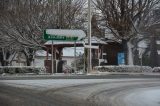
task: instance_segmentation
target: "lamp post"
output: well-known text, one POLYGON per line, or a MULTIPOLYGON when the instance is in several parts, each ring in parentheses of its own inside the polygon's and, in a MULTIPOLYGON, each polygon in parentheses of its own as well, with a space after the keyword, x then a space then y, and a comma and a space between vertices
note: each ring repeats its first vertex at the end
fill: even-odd
MULTIPOLYGON (((91 0, 88 0, 88 43, 90 46, 91 47, 91 0)), ((91 54, 91 49, 92 48, 88 48, 88 68, 87 73, 89 73, 91 71, 92 67, 91 54)))

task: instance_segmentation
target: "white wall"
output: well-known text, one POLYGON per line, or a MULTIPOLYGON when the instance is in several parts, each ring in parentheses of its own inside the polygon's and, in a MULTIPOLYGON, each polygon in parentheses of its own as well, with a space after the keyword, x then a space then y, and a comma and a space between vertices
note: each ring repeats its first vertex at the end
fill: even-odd
POLYGON ((37 66, 44 67, 44 61, 46 57, 36 57, 34 62, 33 66, 37 66))

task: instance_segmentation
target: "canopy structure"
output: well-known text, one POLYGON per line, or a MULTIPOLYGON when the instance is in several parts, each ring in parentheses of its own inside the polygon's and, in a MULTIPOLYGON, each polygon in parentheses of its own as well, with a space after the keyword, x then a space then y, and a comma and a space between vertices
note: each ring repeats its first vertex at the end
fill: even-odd
MULTIPOLYGON (((83 39, 84 36, 80 35, 78 35, 78 32, 77 34, 79 37, 80 36, 78 41, 69 41, 55 40, 51 41, 53 40, 48 40, 44 45, 46 48, 46 57, 45 64, 46 62, 45 66, 48 67, 50 67, 50 68, 47 68, 48 72, 51 72, 48 70, 51 70, 51 68, 52 67, 48 65, 50 64, 51 66, 51 64, 50 62, 49 64, 50 59, 49 58, 49 53, 52 53, 52 50, 53 52, 52 56, 53 56, 55 60, 61 60, 63 55, 63 48, 70 47, 84 47, 84 45, 88 45, 88 38, 86 37, 83 39), (84 40, 79 40, 82 39, 84 40), (51 49, 53 48, 53 50, 51 49)), ((91 42, 92 46, 96 46, 96 48, 92 48, 93 59, 97 59, 102 58, 103 51, 103 47, 107 44, 106 42, 96 37, 92 37, 91 40, 92 44, 91 42)), ((76 55, 75 55, 77 51, 75 48, 74 51, 69 51, 69 54, 71 54, 73 55, 73 52, 76 60, 76 55)), ((83 51, 84 53, 84 50, 83 51)), ((76 65, 76 62, 75 63, 76 65)))
POLYGON ((86 35, 83 30, 75 30, 61 29, 46 29, 44 32, 44 38, 45 40, 49 40, 64 41, 77 41, 81 40, 86 37, 86 35))
MULTIPOLYGON (((54 46, 59 47, 74 47, 74 45, 75 43, 71 41, 63 42, 65 41, 54 41, 53 44, 54 46)), ((95 37, 92 37, 91 40, 92 43, 90 44, 95 45, 106 45, 107 43, 99 38, 95 37)), ((88 37, 85 37, 85 39, 81 41, 76 41, 76 47, 83 47, 85 42, 86 46, 88 43, 88 37)), ((50 46, 51 48, 52 42, 50 39, 49 41, 48 41, 43 45, 48 46, 50 46)))

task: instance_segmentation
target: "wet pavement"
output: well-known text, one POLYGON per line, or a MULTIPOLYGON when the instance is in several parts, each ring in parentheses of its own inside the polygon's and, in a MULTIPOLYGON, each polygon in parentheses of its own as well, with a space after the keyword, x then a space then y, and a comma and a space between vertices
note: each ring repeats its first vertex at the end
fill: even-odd
POLYGON ((0 80, 0 102, 1 106, 56 106, 72 106, 70 105, 77 106, 159 106, 160 100, 160 79, 158 78, 123 78, 117 79, 119 78, 106 79, 108 78, 100 79, 95 79, 97 78, 91 79, 58 79, 52 79, 47 78, 47 79, 42 78, 42 79, 38 78, 32 79, 22 79, 20 77, 15 80, 11 79, 4 80, 0 80))

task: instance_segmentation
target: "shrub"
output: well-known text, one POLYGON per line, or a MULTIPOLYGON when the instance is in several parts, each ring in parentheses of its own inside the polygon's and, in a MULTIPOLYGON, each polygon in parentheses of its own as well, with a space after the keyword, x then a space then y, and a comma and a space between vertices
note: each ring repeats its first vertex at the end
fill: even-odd
POLYGON ((18 73, 36 73, 37 74, 46 72, 46 69, 43 67, 39 67, 25 66, 4 66, 2 67, 1 65, 0 70, 0 74, 5 73, 13 74, 18 73))
POLYGON ((148 72, 152 72, 152 68, 148 66, 136 66, 125 65, 121 66, 99 66, 95 67, 95 70, 102 72, 122 72, 137 73, 148 72))
POLYGON ((153 70, 154 73, 160 73, 160 67, 154 67, 153 70))
POLYGON ((0 67, 0 74, 4 73, 4 71, 3 67, 0 67))

